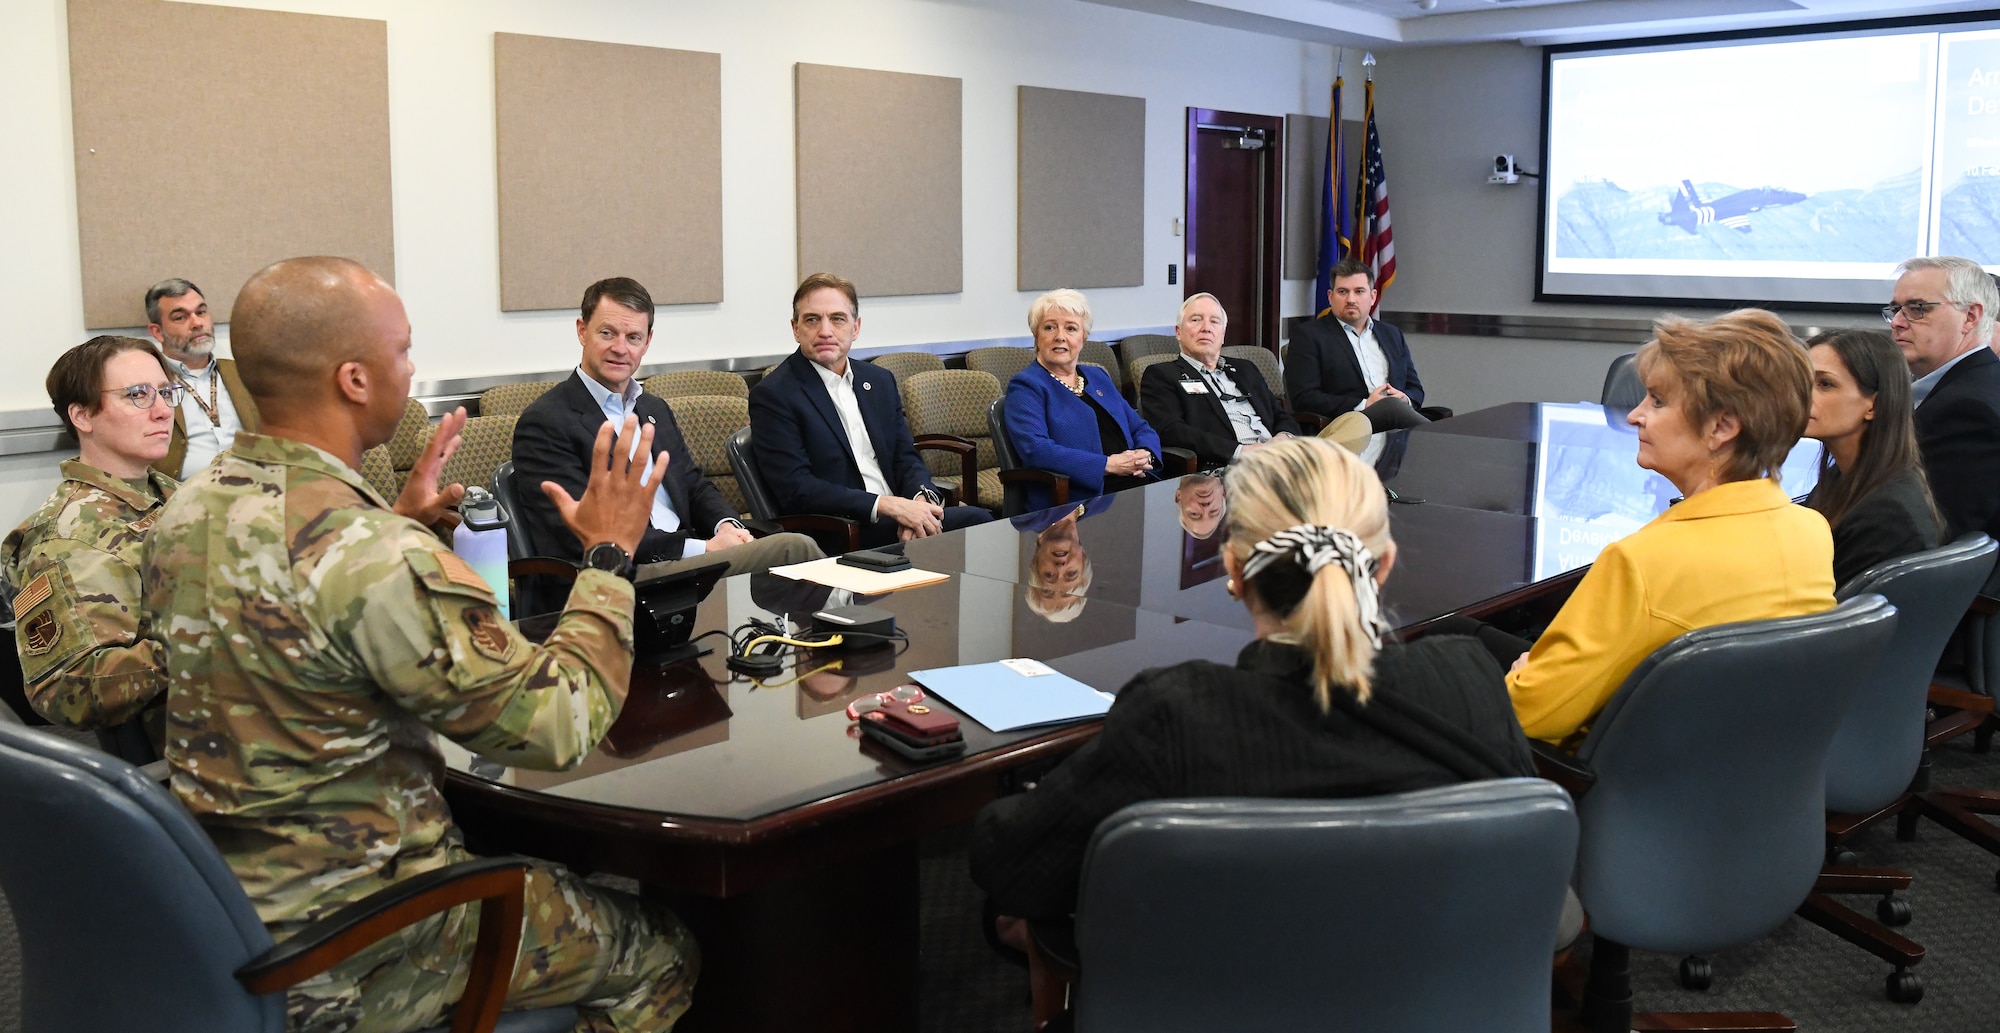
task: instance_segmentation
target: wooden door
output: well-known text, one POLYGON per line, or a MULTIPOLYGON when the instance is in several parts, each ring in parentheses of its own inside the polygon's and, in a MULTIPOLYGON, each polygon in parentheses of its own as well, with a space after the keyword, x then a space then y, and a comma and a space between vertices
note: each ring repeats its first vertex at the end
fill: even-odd
POLYGON ((1186 216, 1184 297, 1205 291, 1217 297, 1228 316, 1226 344, 1264 347, 1276 353, 1279 339, 1279 283, 1281 276, 1282 190, 1284 118, 1191 107, 1187 112, 1186 216))

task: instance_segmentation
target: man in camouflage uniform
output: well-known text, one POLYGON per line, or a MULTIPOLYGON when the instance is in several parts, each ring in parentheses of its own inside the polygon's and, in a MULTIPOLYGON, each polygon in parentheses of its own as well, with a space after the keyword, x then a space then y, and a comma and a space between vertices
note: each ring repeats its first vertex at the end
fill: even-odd
MULTIPOLYGON (((438 493, 435 480, 465 415, 446 416, 392 510, 356 471, 362 451, 392 436, 411 381, 408 320, 394 290, 363 267, 339 258, 283 261, 255 275, 235 301, 232 338, 243 378, 265 417, 260 433, 240 433, 232 450, 188 481, 159 519, 147 548, 144 605, 169 653, 167 756, 174 790, 207 830, 278 940, 312 920, 409 877, 469 858, 437 784, 442 772, 431 732, 514 766, 561 769, 582 761, 617 716, 629 687, 634 597, 630 580, 601 569, 583 570, 546 645, 528 643, 498 612, 493 591, 428 529, 457 493, 438 493)), ((506 1007, 580 1003, 588 1030, 668 1030, 686 1008, 699 963, 691 937, 672 914, 541 864, 528 873, 525 924, 506 1007)), ((462 993, 478 915, 474 904, 411 926, 289 993, 289 1026, 309 1030, 391 1030, 433 1025, 462 993)), ((622 461, 611 470, 608 427, 584 498, 554 499, 581 540, 632 550, 646 525, 658 477, 622 461)))
POLYGON ((52 367, 46 384, 53 408, 78 438, 80 457, 61 463, 63 481, 40 509, 0 543, 0 572, 15 590, 16 636, 28 701, 35 711, 53 722, 85 729, 107 729, 142 715, 153 744, 158 747, 165 666, 159 644, 143 636, 138 609, 142 542, 177 482, 148 466, 166 452, 180 386, 168 377, 152 344, 134 338, 100 336, 67 351, 52 367))

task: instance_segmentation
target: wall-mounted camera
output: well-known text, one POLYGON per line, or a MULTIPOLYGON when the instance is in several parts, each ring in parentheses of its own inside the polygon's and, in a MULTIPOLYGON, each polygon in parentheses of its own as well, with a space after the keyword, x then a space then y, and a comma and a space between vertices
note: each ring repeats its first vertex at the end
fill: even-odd
POLYGON ((1504 154, 1496 156, 1493 160, 1491 172, 1486 181, 1491 184, 1516 184, 1520 181, 1521 172, 1516 164, 1514 155, 1504 154))

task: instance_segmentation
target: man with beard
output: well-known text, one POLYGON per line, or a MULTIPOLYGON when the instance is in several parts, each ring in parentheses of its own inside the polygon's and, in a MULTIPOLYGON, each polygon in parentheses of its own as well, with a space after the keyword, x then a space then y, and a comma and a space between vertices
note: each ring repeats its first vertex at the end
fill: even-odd
POLYGON ((237 374, 233 360, 214 357, 214 323, 203 295, 197 286, 184 278, 167 278, 148 290, 145 299, 149 333, 162 346, 169 375, 186 387, 175 416, 171 441, 166 456, 153 464, 153 468, 183 481, 209 464, 218 453, 231 447, 238 430, 258 431, 259 415, 254 401, 237 374))

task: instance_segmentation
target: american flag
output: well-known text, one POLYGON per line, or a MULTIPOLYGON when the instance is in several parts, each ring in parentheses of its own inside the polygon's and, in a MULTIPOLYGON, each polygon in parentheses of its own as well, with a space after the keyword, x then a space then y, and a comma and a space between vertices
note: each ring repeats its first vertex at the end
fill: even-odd
POLYGON ((1357 236, 1353 256, 1368 265, 1375 272, 1376 303, 1379 307, 1382 292, 1394 281, 1396 269, 1388 190, 1373 105, 1373 83, 1371 78, 1365 85, 1365 147, 1355 201, 1357 236))

